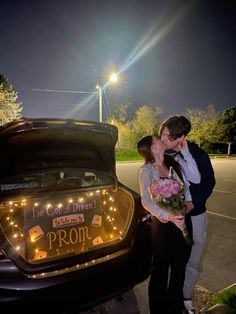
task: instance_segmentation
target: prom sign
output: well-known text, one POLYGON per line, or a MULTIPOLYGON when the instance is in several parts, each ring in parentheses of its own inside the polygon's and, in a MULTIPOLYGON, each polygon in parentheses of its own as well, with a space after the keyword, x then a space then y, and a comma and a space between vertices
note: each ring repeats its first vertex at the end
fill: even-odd
POLYGON ((26 244, 25 251, 25 258, 29 261, 33 262, 42 259, 59 256, 79 254, 93 249, 110 239, 109 234, 111 227, 109 222, 106 218, 106 201, 105 197, 99 193, 90 193, 78 196, 76 200, 72 198, 69 200, 64 199, 44 200, 42 204, 38 203, 26 204, 24 211, 24 223, 22 228, 26 244))

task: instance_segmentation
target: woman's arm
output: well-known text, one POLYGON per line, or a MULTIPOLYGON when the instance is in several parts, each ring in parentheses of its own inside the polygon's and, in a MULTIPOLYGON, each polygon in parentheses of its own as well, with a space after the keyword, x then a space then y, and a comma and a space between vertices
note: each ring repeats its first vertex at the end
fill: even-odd
POLYGON ((151 180, 150 173, 147 168, 143 167, 142 166, 139 170, 139 184, 142 204, 146 210, 148 210, 152 215, 157 217, 159 220, 163 221, 168 220, 168 212, 161 208, 157 206, 157 204, 153 201, 150 190, 151 180))

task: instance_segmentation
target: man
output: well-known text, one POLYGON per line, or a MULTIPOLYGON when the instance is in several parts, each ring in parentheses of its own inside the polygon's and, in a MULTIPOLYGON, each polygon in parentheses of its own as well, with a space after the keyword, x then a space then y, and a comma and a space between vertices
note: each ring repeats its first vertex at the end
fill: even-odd
POLYGON ((186 137, 191 129, 191 123, 185 116, 172 116, 163 122, 159 130, 162 140, 175 155, 175 159, 180 163, 185 172, 187 178, 190 184, 190 190, 194 207, 189 213, 191 217, 193 230, 193 244, 190 258, 186 267, 185 279, 183 292, 185 308, 189 314, 197 313, 197 310, 193 307, 191 299, 192 293, 197 282, 200 262, 204 246, 206 242, 207 228, 206 201, 211 194, 215 185, 215 178, 213 169, 208 154, 193 142, 186 141, 186 137), (198 174, 196 170, 192 165, 196 164, 200 175, 200 183, 198 174))

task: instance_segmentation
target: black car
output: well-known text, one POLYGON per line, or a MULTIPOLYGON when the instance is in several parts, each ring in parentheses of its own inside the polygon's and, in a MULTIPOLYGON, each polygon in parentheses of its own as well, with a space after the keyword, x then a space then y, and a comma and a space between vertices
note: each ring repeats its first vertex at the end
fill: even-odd
POLYGON ((119 295, 141 282, 149 276, 151 261, 150 216, 141 205, 140 195, 125 186, 117 180, 115 169, 115 147, 118 135, 117 128, 112 125, 88 121, 81 121, 69 119, 28 119, 24 118, 0 127, 0 312, 5 313, 3 309, 10 310, 13 306, 24 310, 24 313, 41 312, 47 308, 47 304, 53 305, 53 313, 81 311, 119 295))

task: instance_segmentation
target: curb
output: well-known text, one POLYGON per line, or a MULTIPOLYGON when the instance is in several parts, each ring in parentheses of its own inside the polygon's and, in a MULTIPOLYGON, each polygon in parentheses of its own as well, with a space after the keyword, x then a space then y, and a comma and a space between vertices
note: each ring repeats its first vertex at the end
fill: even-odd
POLYGON ((207 314, 231 314, 233 313, 229 306, 224 304, 217 304, 204 312, 207 314))

